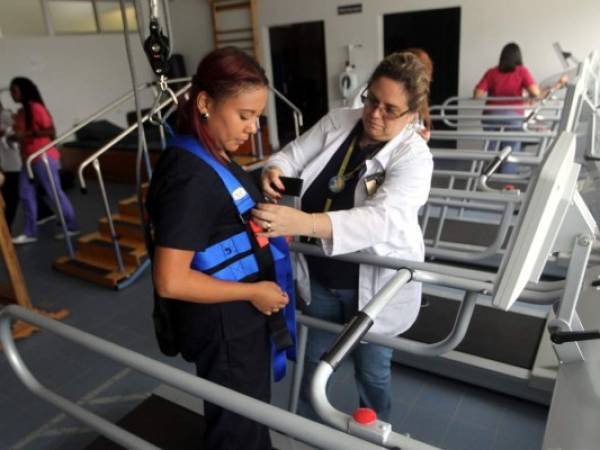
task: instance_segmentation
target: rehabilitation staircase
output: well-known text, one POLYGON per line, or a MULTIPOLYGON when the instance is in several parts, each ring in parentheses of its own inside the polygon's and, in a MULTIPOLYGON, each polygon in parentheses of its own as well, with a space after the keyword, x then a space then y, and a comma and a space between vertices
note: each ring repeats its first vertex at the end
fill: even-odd
MULTIPOLYGON (((56 259, 53 264, 54 268, 64 273, 102 285, 120 290, 126 287, 137 279, 149 265, 149 261, 145 245, 138 204, 136 195, 118 201, 118 211, 112 215, 114 226, 116 231, 124 265, 124 272, 119 272, 107 217, 99 218, 97 231, 79 237, 74 258, 63 256, 56 259)), ((147 184, 143 189, 144 198, 147 191, 147 184)))

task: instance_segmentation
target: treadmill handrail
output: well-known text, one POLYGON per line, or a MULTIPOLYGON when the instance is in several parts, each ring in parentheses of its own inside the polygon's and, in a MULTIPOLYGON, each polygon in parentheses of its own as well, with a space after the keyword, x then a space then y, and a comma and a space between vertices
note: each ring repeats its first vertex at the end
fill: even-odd
MULTIPOLYGON (((290 242, 289 247, 291 251, 311 256, 323 257, 360 264, 365 264, 397 270, 403 268, 411 269, 413 273, 413 280, 431 283, 442 286, 477 292, 487 295, 493 295, 493 287, 497 274, 480 270, 466 269, 445 265, 380 256, 361 252, 357 252, 333 256, 326 256, 320 246, 299 242, 290 242)), ((528 303, 541 304, 553 304, 561 298, 565 282, 561 281, 543 281, 536 283, 528 283, 526 287, 521 294, 520 301, 528 303)))
POLYGON ((481 140, 483 139, 513 141, 518 142, 537 143, 545 139, 554 138, 558 135, 555 131, 522 131, 510 132, 490 131, 468 130, 457 131, 453 130, 431 130, 431 139, 462 139, 481 140))
MULTIPOLYGON (((431 152, 435 160, 436 159, 460 160, 473 161, 471 160, 488 161, 497 157, 502 152, 491 150, 484 152, 480 150, 462 150, 458 149, 454 150, 446 149, 432 149, 431 152)), ((543 158, 532 152, 520 152, 519 154, 510 156, 508 161, 517 163, 520 165, 529 165, 536 166, 542 164, 543 158)))
MULTIPOLYGON (((43 386, 32 374, 20 356, 11 333, 11 319, 19 319, 51 332, 122 364, 177 388, 268 426, 309 444, 332 450, 362 449, 369 450, 382 450, 381 447, 325 426, 201 378, 105 340, 68 325, 45 317, 37 313, 17 305, 10 305, 0 310, 0 338, 8 360, 15 373, 30 391, 119 444, 131 449, 158 450, 155 446, 113 424, 43 386)), ((423 447, 413 446, 405 449, 417 449, 423 447)), ((406 438, 409 443, 414 440, 406 438)))
MULTIPOLYGON (((342 361, 363 338, 377 316, 398 291, 402 287, 411 280, 411 272, 406 269, 400 269, 394 276, 345 327, 301 315, 302 323, 315 325, 324 323, 336 329, 328 331, 340 332, 330 350, 323 355, 317 367, 311 383, 311 402, 314 409, 321 418, 334 426, 346 431, 350 430, 350 424, 354 420, 351 416, 335 408, 328 400, 326 389, 330 377, 342 361)), ((477 297, 477 292, 468 292, 464 300, 461 304, 452 330, 448 336, 440 342, 429 344, 420 343, 401 338, 387 338, 384 346, 421 355, 436 356, 449 352, 458 346, 465 336, 472 317, 477 297)), ((399 433, 373 433, 370 437, 382 441, 375 443, 386 445, 391 437, 394 443, 400 443, 400 448, 405 448, 401 441, 407 438, 399 433)))

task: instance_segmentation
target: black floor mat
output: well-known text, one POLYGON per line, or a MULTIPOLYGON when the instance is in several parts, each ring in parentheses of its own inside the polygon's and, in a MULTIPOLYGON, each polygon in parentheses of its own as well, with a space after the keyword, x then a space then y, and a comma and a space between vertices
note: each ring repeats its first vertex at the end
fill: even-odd
MULTIPOLYGON (((118 422, 119 426, 164 450, 202 450, 205 425, 203 417, 163 398, 155 395, 151 395, 118 422)), ((125 450, 125 448, 103 437, 99 437, 84 450, 125 450)))

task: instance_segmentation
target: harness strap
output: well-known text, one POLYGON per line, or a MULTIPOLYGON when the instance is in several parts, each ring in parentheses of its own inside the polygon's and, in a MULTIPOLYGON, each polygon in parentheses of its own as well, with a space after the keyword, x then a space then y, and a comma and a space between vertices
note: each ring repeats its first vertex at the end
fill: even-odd
MULTIPOLYGON (((193 269, 205 272, 227 262, 234 257, 253 249, 248 234, 252 231, 252 221, 248 224, 243 216, 255 206, 255 202, 233 174, 202 147, 196 138, 189 136, 176 135, 169 139, 169 145, 184 149, 194 154, 207 164, 219 175, 231 197, 242 220, 248 229, 213 245, 201 252, 196 252, 191 265, 193 269)), ((286 375, 286 358, 296 360, 296 351, 295 294, 290 256, 285 237, 269 238, 268 244, 273 259, 277 284, 288 295, 289 301, 283 311, 267 318, 271 336, 274 381, 279 381, 286 375), (281 326, 281 313, 286 327, 281 326)), ((231 263, 211 275, 219 279, 231 281, 239 281, 259 271, 258 263, 253 252, 231 263)))
POLYGON ((244 231, 215 244, 209 247, 205 251, 195 253, 192 263, 193 267, 201 271, 207 271, 223 263, 237 255, 250 251, 252 248, 250 240, 246 231, 244 231))
POLYGON ((227 281, 238 281, 242 280, 248 276, 257 273, 259 269, 255 256, 251 254, 230 264, 221 270, 210 275, 216 278, 227 281))
POLYGON ((254 207, 255 203, 251 197, 231 172, 204 149, 200 145, 198 141, 195 137, 187 135, 177 135, 169 139, 169 145, 185 149, 193 153, 210 166, 219 176, 225 185, 241 217, 254 207))

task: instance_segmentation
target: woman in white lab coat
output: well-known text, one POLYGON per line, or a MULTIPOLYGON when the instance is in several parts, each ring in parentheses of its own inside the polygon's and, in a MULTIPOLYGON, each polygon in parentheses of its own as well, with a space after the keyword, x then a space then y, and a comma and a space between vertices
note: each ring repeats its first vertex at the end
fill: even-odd
MULTIPOLYGON (((392 54, 384 59, 373 72, 363 96, 364 108, 332 110, 307 132, 270 158, 263 173, 262 186, 265 193, 274 200, 279 199, 284 189, 280 176, 299 177, 304 180, 301 196, 301 210, 274 204, 259 204, 253 213, 267 236, 292 235, 302 236, 321 245, 326 255, 338 255, 357 251, 394 258, 422 261, 424 257, 424 244, 418 221, 418 210, 428 199, 433 165, 429 148, 415 127, 418 112, 428 97, 430 79, 426 69, 416 56, 407 52, 392 54)), ((299 257, 296 274, 301 296, 307 302, 306 314, 335 322, 344 323, 369 301, 394 274, 393 270, 314 257, 299 257)), ((391 349, 371 344, 361 344, 353 353, 360 404, 375 410, 381 420, 388 420, 390 411, 391 349)), ((387 335, 397 335, 407 330, 415 321, 420 307, 421 283, 410 282, 400 290, 396 296, 379 315, 371 331, 387 335)), ((333 340, 331 334, 311 329, 307 349, 305 373, 299 408, 301 414, 314 418, 308 395, 308 383, 320 357, 333 340)))

